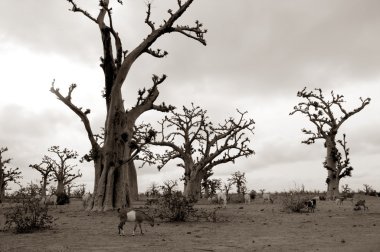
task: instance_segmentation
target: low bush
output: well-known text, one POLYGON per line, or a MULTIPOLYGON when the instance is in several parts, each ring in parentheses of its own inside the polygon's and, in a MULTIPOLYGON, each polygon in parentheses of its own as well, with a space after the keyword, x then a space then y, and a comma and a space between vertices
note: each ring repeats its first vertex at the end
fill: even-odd
POLYGON ((294 212, 301 212, 305 207, 305 201, 307 200, 302 194, 298 193, 292 193, 290 194, 285 194, 282 200, 282 205, 283 203, 284 210, 294 212))
POLYGON ((31 198, 31 199, 23 201, 23 203, 17 205, 11 208, 6 212, 4 213, 6 221, 5 224, 5 230, 10 230, 14 229, 15 233, 31 233, 38 230, 49 228, 53 225, 53 217, 48 214, 48 210, 47 206, 43 206, 39 204, 40 199, 31 198))
POLYGON ((175 191, 170 193, 166 193, 156 199, 158 200, 154 202, 150 202, 154 208, 155 216, 156 216, 162 219, 166 219, 170 221, 186 221, 189 217, 194 216, 196 211, 193 207, 195 202, 193 199, 189 199, 183 195, 181 191, 175 191))

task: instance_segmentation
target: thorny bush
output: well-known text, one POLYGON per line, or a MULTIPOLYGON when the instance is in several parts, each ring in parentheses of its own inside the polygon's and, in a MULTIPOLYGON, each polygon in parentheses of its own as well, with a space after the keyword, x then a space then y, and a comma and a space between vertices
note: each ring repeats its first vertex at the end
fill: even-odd
POLYGON ((307 198, 302 195, 301 193, 297 192, 293 193, 286 193, 282 201, 284 209, 285 210, 293 212, 297 212, 300 213, 305 207, 305 203, 307 199, 307 198))
POLYGON ((31 233, 37 230, 51 228, 53 224, 53 217, 48 214, 48 207, 40 205, 40 200, 35 198, 31 198, 22 202, 22 203, 15 206, 11 208, 6 212, 4 214, 6 219, 5 226, 5 230, 10 230, 14 228, 15 233, 31 233))

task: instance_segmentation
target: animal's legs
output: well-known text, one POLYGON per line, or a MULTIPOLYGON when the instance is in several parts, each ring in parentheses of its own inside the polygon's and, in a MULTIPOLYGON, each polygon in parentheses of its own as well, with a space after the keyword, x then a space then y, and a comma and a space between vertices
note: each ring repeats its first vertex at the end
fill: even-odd
POLYGON ((132 236, 135 236, 135 231, 137 227, 137 223, 136 222, 133 230, 132 236))
POLYGON ((144 234, 142 230, 141 223, 138 223, 140 230, 142 236, 144 234))

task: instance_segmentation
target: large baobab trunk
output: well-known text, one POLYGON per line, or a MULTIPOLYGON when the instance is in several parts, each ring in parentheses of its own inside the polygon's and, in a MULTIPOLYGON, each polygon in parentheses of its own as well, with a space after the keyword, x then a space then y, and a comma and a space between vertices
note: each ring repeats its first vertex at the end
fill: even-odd
POLYGON ((102 158, 98 158, 96 161, 101 163, 94 166, 101 170, 96 172, 98 174, 96 190, 94 193, 95 198, 93 210, 109 210, 126 206, 129 200, 127 172, 127 165, 123 163, 126 156, 130 156, 130 151, 129 144, 132 135, 125 131, 127 120, 121 96, 119 94, 116 102, 116 97, 112 100, 106 122, 105 142, 102 148, 102 158))
POLYGON ((336 161, 337 150, 335 141, 336 140, 332 137, 326 139, 326 147, 327 151, 326 156, 326 160, 325 167, 328 171, 328 176, 326 181, 327 183, 327 198, 332 199, 333 199, 339 196, 339 182, 340 180, 339 175, 339 171, 337 174, 337 159, 336 161))
POLYGON ((137 174, 133 159, 132 161, 128 162, 128 172, 129 188, 130 196, 131 200, 138 200, 138 191, 137 174))
POLYGON ((185 176, 184 191, 184 196, 197 200, 200 198, 201 194, 201 182, 203 178, 203 177, 202 173, 194 171, 192 172, 191 172, 189 176, 185 176))

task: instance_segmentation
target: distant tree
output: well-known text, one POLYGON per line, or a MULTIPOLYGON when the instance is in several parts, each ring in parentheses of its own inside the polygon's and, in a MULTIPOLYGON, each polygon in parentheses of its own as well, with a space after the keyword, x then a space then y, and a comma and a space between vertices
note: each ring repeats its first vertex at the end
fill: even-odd
POLYGON ((231 190, 232 186, 233 185, 231 181, 227 181, 227 182, 223 184, 223 189, 227 197, 228 200, 229 192, 231 190))
POLYGON ((373 190, 372 186, 371 186, 367 184, 363 184, 364 190, 365 195, 369 195, 373 190))
POLYGON ((313 144, 317 139, 322 139, 327 150, 326 161, 323 163, 328 172, 328 176, 326 180, 327 186, 327 197, 332 198, 339 195, 339 185, 340 179, 351 175, 353 168, 350 164, 349 155, 349 150, 344 133, 342 140, 336 140, 338 131, 344 122, 353 115, 359 112, 370 103, 370 98, 362 99, 360 97, 361 105, 349 112, 343 107, 344 99, 343 95, 336 94, 332 91, 330 100, 324 97, 321 88, 308 92, 305 87, 303 90, 298 92, 296 96, 303 98, 305 101, 299 103, 289 115, 292 115, 298 112, 307 116, 311 123, 316 127, 316 131, 302 129, 302 132, 306 134, 309 138, 301 142, 307 144, 313 144), (338 151, 339 146, 343 151, 338 151))
POLYGON ((52 159, 45 155, 42 159, 42 162, 39 164, 32 164, 28 166, 34 169, 40 173, 42 177, 41 182, 41 196, 46 196, 47 186, 49 182, 52 178, 52 176, 54 172, 54 163, 52 160, 52 159))
POLYGON ((207 172, 221 164, 232 162, 241 157, 247 157, 255 153, 248 145, 250 141, 246 134, 253 133, 254 125, 254 120, 245 118, 246 112, 243 113, 238 111, 238 119, 230 118, 215 126, 211 123, 206 115, 206 111, 192 104, 191 108, 183 107, 183 111, 179 112, 173 111, 169 112, 171 117, 167 116, 160 122, 160 129, 157 133, 156 138, 150 143, 153 145, 167 147, 164 154, 157 154, 156 157, 159 163, 158 168, 160 171, 169 161, 179 159, 177 166, 184 168, 184 196, 191 198, 198 199, 201 191, 201 182, 207 172))
POLYGON ((9 150, 8 149, 7 147, 3 148, 2 146, 0 149, 0 203, 2 203, 4 199, 5 195, 5 191, 7 187, 9 182, 19 183, 18 182, 18 180, 22 178, 20 169, 18 168, 12 168, 5 166, 10 163, 11 159, 10 158, 6 159, 3 159, 3 153, 4 153, 9 150))
POLYGON ((148 197, 151 196, 156 197, 160 195, 160 190, 159 190, 160 188, 158 184, 154 182, 152 182, 150 186, 148 188, 146 192, 146 194, 148 197))
MULTIPOLYGON (((126 93, 122 89, 132 67, 138 58, 145 54, 161 59, 169 53, 152 47, 161 36, 171 33, 177 33, 207 45, 203 35, 207 32, 198 20, 193 26, 176 24, 178 20, 187 10, 194 0, 177 0, 177 9, 168 11, 168 16, 158 26, 151 18, 151 5, 148 1, 145 22, 150 29, 149 34, 133 49, 129 51, 124 49, 121 37, 117 31, 113 21, 113 10, 109 0, 101 0, 98 15, 96 16, 78 6, 74 0, 68 0, 72 11, 82 14, 98 27, 102 43, 103 54, 100 65, 104 74, 104 94, 106 109, 106 119, 104 129, 104 138, 101 145, 97 140, 96 136, 93 132, 88 116, 90 109, 84 109, 72 103, 72 94, 77 85, 73 83, 69 88, 67 95, 63 95, 53 84, 50 91, 80 118, 84 125, 91 145, 91 150, 87 160, 94 161, 95 174, 93 202, 90 204, 93 210, 102 211, 131 205, 130 194, 138 195, 137 186, 137 172, 131 161, 135 157, 135 153, 139 151, 136 145, 132 140, 134 133, 133 129, 136 121, 145 111, 154 110, 166 112, 174 108, 163 103, 159 105, 155 104, 157 98, 159 94, 158 87, 166 78, 166 74, 161 77, 154 75, 152 88, 139 90, 136 105, 130 109, 125 109, 123 93, 126 93)), ((119 4, 123 2, 118 0, 119 4)))
POLYGON ((53 146, 48 149, 48 151, 55 154, 58 156, 58 160, 53 159, 53 158, 46 156, 49 161, 48 162, 52 164, 53 170, 53 180, 57 182, 56 195, 65 193, 65 187, 71 183, 76 179, 82 176, 79 170, 75 173, 73 173, 74 169, 77 165, 73 165, 68 162, 75 159, 78 157, 78 152, 64 148, 62 151, 59 146, 53 146))
POLYGON ((163 182, 163 186, 161 186, 162 191, 163 189, 164 194, 170 194, 174 191, 173 190, 177 185, 178 187, 178 182, 175 180, 167 180, 163 182))
POLYGON ((242 174, 239 170, 231 175, 231 178, 228 178, 228 182, 229 181, 233 184, 231 185, 235 185, 237 189, 237 192, 239 195, 246 191, 246 180, 244 171, 242 174))

